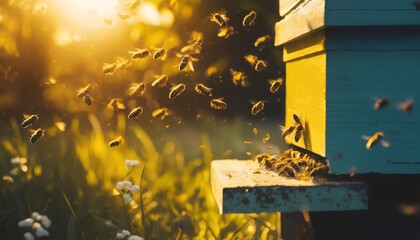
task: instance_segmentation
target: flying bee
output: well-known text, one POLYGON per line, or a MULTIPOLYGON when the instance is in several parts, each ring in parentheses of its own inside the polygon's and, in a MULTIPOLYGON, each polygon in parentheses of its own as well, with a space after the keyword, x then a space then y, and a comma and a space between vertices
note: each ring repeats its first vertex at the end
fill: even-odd
POLYGON ((242 25, 246 27, 249 27, 253 25, 256 19, 257 15, 255 11, 251 11, 251 12, 247 14, 244 18, 242 22, 242 25))
POLYGON ((258 60, 255 65, 255 67, 254 67, 257 72, 259 72, 265 69, 266 67, 267 69, 267 65, 266 61, 260 60, 258 60))
POLYGON ((271 136, 270 135, 269 133, 266 133, 264 138, 262 138, 262 142, 265 143, 269 141, 271 136))
POLYGON ((300 139, 302 135, 303 130, 304 130, 302 125, 300 124, 296 127, 295 128, 295 134, 294 138, 295 142, 298 142, 300 139))
POLYGON ((141 0, 132 0, 131 2, 130 0, 129 6, 130 10, 136 10, 140 5, 141 4, 141 0))
POLYGON ((180 50, 184 55, 185 53, 190 54, 198 54, 200 53, 202 49, 202 45, 204 40, 204 35, 200 32, 193 31, 191 35, 192 39, 191 39, 187 42, 190 44, 185 46, 180 50))
POLYGON ((255 66, 258 60, 258 57, 254 55, 248 54, 250 55, 245 55, 244 58, 251 66, 255 66))
POLYGON ((251 109, 251 112, 253 116, 254 116, 260 112, 264 109, 264 102, 266 101, 259 101, 255 103, 254 103, 251 109))
POLYGON ((282 133, 282 138, 285 138, 293 132, 295 132, 294 139, 295 142, 298 142, 300 139, 304 130, 303 124, 302 123, 299 117, 295 114, 293 114, 294 124, 294 125, 287 128, 282 126, 281 125, 282 133))
POLYGON ((227 25, 227 21, 229 21, 229 19, 226 15, 226 12, 222 11, 218 12, 215 12, 210 15, 210 21, 217 23, 220 27, 228 26, 227 25))
POLYGON ((122 102, 121 104, 121 99, 116 98, 112 98, 114 99, 111 99, 107 106, 107 108, 108 108, 115 111, 122 110, 126 109, 125 108, 125 106, 122 102))
POLYGON ((119 14, 118 12, 118 17, 122 20, 126 20, 131 16, 129 14, 120 12, 119 14))
POLYGON ((285 138, 289 135, 294 131, 294 126, 290 126, 289 128, 284 127, 286 126, 281 126, 282 133, 281 137, 284 138, 285 138))
POLYGON ((108 145, 110 146, 108 147, 113 147, 121 145, 121 144, 123 140, 123 138, 124 137, 121 136, 117 137, 117 138, 110 141, 108 145))
POLYGON ((212 88, 206 87, 205 85, 201 84, 196 84, 195 89, 196 92, 204 96, 205 96, 209 97, 212 96, 212 88))
POLYGON ((127 95, 132 96, 139 96, 143 94, 146 90, 146 84, 142 83, 131 83, 131 85, 127 92, 127 95))
POLYGON ((407 99, 406 101, 399 103, 397 107, 402 110, 406 112, 410 112, 412 110, 414 102, 412 99, 407 99))
POLYGON ((66 123, 64 122, 58 121, 60 122, 55 122, 54 124, 57 128, 58 129, 63 132, 65 131, 66 127, 66 123))
POLYGON ((45 130, 44 130, 40 128, 36 130, 30 130, 33 132, 30 138, 30 142, 33 143, 34 143, 41 139, 45 136, 45 130))
POLYGON ((389 104, 389 101, 387 99, 383 98, 379 98, 375 101, 374 105, 374 109, 377 110, 381 109, 385 107, 389 104))
POLYGON ((83 98, 83 102, 87 105, 90 106, 94 100, 90 95, 86 94, 83 98))
POLYGON ((135 119, 139 118, 139 117, 143 112, 143 108, 141 107, 136 107, 138 108, 134 108, 130 113, 129 112, 128 119, 135 119))
POLYGON ((150 55, 151 55, 150 51, 147 49, 140 49, 136 48, 135 51, 129 51, 130 54, 132 54, 131 59, 134 60, 140 59, 144 59, 150 55))
POLYGON ((157 109, 152 112, 152 116, 155 118, 161 118, 159 119, 164 120, 165 117, 169 115, 169 113, 168 108, 165 107, 157 109))
POLYGON ((196 62, 198 62, 198 59, 191 56, 187 54, 188 55, 183 55, 177 54, 177 56, 181 58, 181 60, 179 64, 178 69, 179 71, 183 71, 187 65, 190 67, 191 71, 195 72, 194 71, 193 61, 196 62))
POLYGON ((384 140, 383 141, 384 133, 385 132, 377 132, 371 136, 363 136, 362 138, 365 140, 367 140, 366 147, 367 150, 369 150, 379 142, 381 142, 382 146, 386 148, 390 146, 390 143, 384 140))
POLYGON ((153 57, 153 59, 158 60, 156 59, 161 59, 163 60, 165 58, 166 54, 166 50, 165 48, 161 48, 159 49, 158 49, 154 52, 153 57))
POLYGON ((254 47, 259 48, 257 49, 262 50, 264 47, 266 42, 272 38, 268 35, 263 35, 265 36, 262 36, 258 38, 257 39, 254 43, 254 47))
POLYGON ((259 135, 258 134, 258 129, 257 128, 253 128, 252 130, 255 136, 259 135))
POLYGON ((178 96, 184 92, 186 88, 186 85, 182 83, 179 84, 174 86, 170 88, 169 97, 169 99, 172 99, 178 96))
POLYGON ((84 87, 79 89, 77 93, 77 97, 81 98, 88 94, 91 89, 91 84, 89 84, 84 87))
POLYGON ((21 124, 22 129, 23 128, 26 128, 34 123, 39 119, 38 115, 31 115, 23 114, 25 119, 24 120, 21 124))
POLYGON ((158 77, 152 82, 151 86, 154 87, 156 86, 161 87, 165 87, 168 81, 168 76, 164 74, 162 75, 155 75, 155 77, 158 77))
POLYGON ((273 93, 277 92, 282 85, 283 83, 283 78, 277 78, 279 79, 277 79, 273 80, 275 79, 266 80, 269 82, 270 86, 270 92, 273 93))
POLYGON ((114 20, 113 18, 104 18, 104 22, 109 25, 111 26, 113 24, 114 20))
POLYGON ((224 26, 219 28, 219 31, 217 35, 219 37, 223 37, 227 39, 228 38, 235 33, 235 31, 233 27, 231 26, 224 26))
POLYGON ((223 100, 224 98, 223 97, 221 98, 211 99, 210 102, 210 106, 215 109, 222 110, 226 110, 227 106, 227 105, 223 100))
POLYGON ((117 68, 117 64, 115 63, 104 63, 102 67, 102 72, 107 75, 113 75, 117 68))
POLYGON ((243 72, 238 71, 231 69, 230 68, 230 73, 232 77, 232 81, 235 86, 241 84, 242 87, 246 87, 246 83, 247 77, 245 73, 243 72))

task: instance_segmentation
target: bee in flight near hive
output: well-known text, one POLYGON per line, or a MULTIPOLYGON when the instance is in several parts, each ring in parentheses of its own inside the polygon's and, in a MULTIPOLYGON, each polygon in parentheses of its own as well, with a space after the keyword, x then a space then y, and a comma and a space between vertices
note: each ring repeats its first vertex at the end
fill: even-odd
POLYGON ((135 51, 129 51, 130 54, 132 54, 131 59, 134 60, 140 59, 144 59, 152 54, 150 52, 148 49, 140 49, 136 48, 135 51))
POLYGON ((157 78, 152 82, 151 86, 153 87, 157 86, 158 87, 165 87, 168 81, 168 76, 164 74, 162 75, 153 75, 157 78))
POLYGON ((165 117, 169 115, 169 113, 168 108, 165 107, 157 109, 152 112, 152 116, 155 118, 160 118, 158 119, 164 120, 165 117))
POLYGON ((223 26, 225 27, 221 27, 220 26, 219 31, 217 35, 219 37, 223 37, 227 39, 228 38, 235 33, 235 31, 233 27, 231 26, 223 26))
POLYGON ((362 137, 364 140, 367 140, 366 147, 367 150, 369 150, 379 142, 381 142, 382 146, 386 148, 390 146, 390 143, 386 141, 383 139, 384 135, 384 132, 377 132, 371 136, 366 136, 366 135, 362 137))
POLYGON ((45 136, 45 130, 44 130, 40 128, 36 130, 33 130, 31 129, 32 134, 30 138, 30 142, 33 143, 34 143, 41 139, 45 136))
POLYGON ((194 69, 193 62, 198 62, 198 59, 191 56, 187 54, 185 55, 177 54, 177 56, 181 58, 180 62, 178 66, 178 70, 181 71, 183 71, 187 65, 189 66, 190 70, 194 72, 194 69))
POLYGON ((208 97, 212 96, 212 88, 206 87, 205 85, 201 84, 196 84, 195 89, 196 92, 204 96, 208 96, 208 97))
POLYGON ((158 49, 154 52, 153 56, 153 60, 154 58, 155 60, 160 59, 164 60, 166 56, 166 50, 165 48, 162 48, 158 49))
POLYGON ((269 82, 270 86, 270 92, 273 93, 277 92, 282 85, 283 83, 283 78, 277 78, 279 79, 274 79, 266 80, 269 82))
POLYGON ((235 86, 241 84, 242 87, 246 87, 246 83, 247 77, 245 73, 243 72, 238 71, 231 69, 230 68, 230 73, 232 77, 232 81, 235 86))
POLYGON ((210 21, 217 23, 220 27, 228 26, 227 25, 227 21, 228 23, 229 19, 227 16, 225 11, 218 11, 220 12, 215 12, 210 15, 210 21))
POLYGON ((378 98, 375 102, 374 104, 374 108, 375 110, 379 110, 385 107, 389 104, 389 101, 387 99, 383 98, 378 98))
POLYGON ((210 106, 215 109, 221 110, 225 110, 227 109, 227 105, 223 100, 224 98, 223 97, 221 98, 211 99, 210 102, 210 106))
POLYGON ((143 113, 143 109, 142 107, 138 107, 133 109, 132 110, 130 113, 129 112, 128 119, 135 119, 139 118, 139 116, 143 113))
POLYGON ((140 6, 141 2, 141 0, 133 0, 129 2, 129 6, 130 10, 135 10, 140 6))
POLYGON ((262 138, 262 142, 265 143, 267 143, 270 139, 270 134, 268 133, 266 133, 264 138, 262 138))
POLYGON ((264 102, 266 101, 260 101, 253 103, 253 105, 251 109, 251 113, 254 117, 256 115, 264 109, 264 102))
POLYGON ((266 42, 272 38, 268 35, 263 35, 265 36, 262 36, 258 38, 257 39, 254 43, 254 47, 259 49, 260 51, 264 48, 266 43, 268 43, 266 42))
POLYGON ((142 83, 131 83, 131 85, 127 92, 127 95, 132 96, 139 96, 143 94, 146 90, 146 84, 142 83))
POLYGON ((124 21, 128 19, 130 16, 129 14, 120 12, 119 14, 118 12, 118 16, 121 20, 125 20, 124 21))
POLYGON ((102 67, 102 72, 107 75, 113 75, 117 68, 117 64, 115 63, 104 63, 102 67))
POLYGON ((77 93, 77 97, 82 98, 89 93, 92 87, 91 88, 91 84, 89 84, 84 87, 79 89, 77 93))
POLYGON ((253 55, 248 55, 244 56, 245 60, 258 72, 259 72, 267 68, 267 64, 266 61, 260 59, 259 60, 257 56, 253 55))
POLYGON ((125 106, 122 102, 121 104, 121 99, 117 98, 112 98, 114 99, 111 99, 107 106, 110 109, 114 111, 123 110, 125 109, 125 106))
POLYGON ((31 115, 23 114, 24 116, 24 120, 21 124, 22 129, 23 128, 26 128, 34 123, 39 119, 38 115, 31 115))
POLYGON ((193 31, 191 34, 191 36, 192 38, 188 41, 189 45, 185 46, 180 50, 182 54, 197 54, 201 53, 203 41, 204 41, 204 35, 200 32, 193 31))
POLYGON ((249 27, 253 25, 256 19, 257 15, 255 11, 252 11, 249 13, 243 18, 242 25, 246 27, 249 27))
POLYGON ((281 126, 282 132, 281 138, 285 138, 294 132, 295 132, 294 139, 295 142, 298 142, 300 139, 304 130, 303 125, 299 117, 295 114, 293 114, 294 124, 295 125, 288 127, 290 128, 286 128, 283 126, 281 126))
POLYGON ((186 88, 186 85, 182 83, 179 84, 174 86, 170 88, 169 97, 169 99, 172 99, 178 96, 184 92, 186 88))
POLYGON ((94 100, 89 94, 85 94, 87 95, 83 96, 83 101, 86 105, 90 106, 94 100))
POLYGON ((113 147, 121 145, 121 144, 123 140, 123 138, 124 137, 121 136, 117 137, 117 138, 110 141, 108 145, 110 146, 108 147, 113 147))
POLYGON ((60 122, 55 122, 55 124, 54 124, 57 128, 58 129, 63 132, 65 131, 66 127, 66 123, 64 122, 58 121, 60 122))
POLYGON ((399 103, 397 107, 405 112, 410 112, 412 110, 414 103, 415 102, 411 99, 409 99, 403 102, 399 103))

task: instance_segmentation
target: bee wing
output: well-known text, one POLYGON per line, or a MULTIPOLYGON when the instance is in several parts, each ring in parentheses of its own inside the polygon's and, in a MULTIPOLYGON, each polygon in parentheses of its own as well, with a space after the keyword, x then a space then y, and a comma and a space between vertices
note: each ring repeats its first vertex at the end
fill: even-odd
POLYGON ((33 129, 29 129, 29 132, 32 134, 36 132, 38 130, 33 129))
POLYGON ((193 73, 194 71, 194 69, 193 62, 191 61, 188 62, 189 68, 190 68, 193 73))
POLYGON ((383 140, 381 140, 381 142, 382 146, 386 148, 390 147, 391 144, 387 141, 383 140))
MULTIPOLYGON (((192 45, 186 45, 188 46, 183 46, 185 47, 181 48, 180 52, 181 50, 181 53, 186 53, 192 51, 193 47, 192 45)), ((181 56, 176 55, 179 57, 181 56)))
POLYGON ((367 141, 369 140, 371 136, 363 135, 362 138, 363 139, 367 141))
POLYGON ((293 118, 296 123, 301 124, 301 121, 299 117, 295 114, 293 114, 293 118))
POLYGON ((117 103, 117 108, 120 109, 125 109, 125 105, 122 103, 118 101, 117 101, 116 105, 117 103))
POLYGON ((32 114, 28 114, 24 113, 22 114, 25 120, 32 116, 32 114))

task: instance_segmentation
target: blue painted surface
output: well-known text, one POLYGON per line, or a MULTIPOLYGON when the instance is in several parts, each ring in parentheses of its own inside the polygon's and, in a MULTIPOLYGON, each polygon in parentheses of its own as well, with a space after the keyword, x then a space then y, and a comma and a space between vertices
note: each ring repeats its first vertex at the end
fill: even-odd
POLYGON ((408 28, 403 31, 390 28, 386 31, 375 28, 366 28, 362 29, 344 29, 327 31, 326 47, 327 51, 326 132, 326 154, 330 161, 332 173, 346 174, 354 167, 358 173, 370 172, 393 173, 420 173, 420 109, 418 105, 420 101, 420 28, 408 28), (370 150, 365 149, 366 141, 362 139, 362 135, 371 135, 378 131, 383 131, 385 135, 384 139, 391 143, 390 148, 384 148, 379 144, 370 150), (397 108, 397 103, 410 98, 414 100, 414 107, 412 111, 407 113, 397 108), (386 98, 392 103, 387 107, 378 111, 372 109, 376 97, 386 98))
POLYGON ((415 10, 415 5, 413 4, 414 0, 325 0, 325 8, 328 10, 415 10))

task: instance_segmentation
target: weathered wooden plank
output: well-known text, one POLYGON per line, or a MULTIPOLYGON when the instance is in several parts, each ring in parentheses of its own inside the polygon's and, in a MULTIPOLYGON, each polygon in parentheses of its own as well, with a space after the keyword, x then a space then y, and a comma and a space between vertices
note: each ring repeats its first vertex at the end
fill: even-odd
POLYGON ((367 187, 364 183, 336 182, 320 182, 316 183, 296 180, 279 176, 273 172, 263 170, 259 170, 259 173, 254 172, 258 169, 258 164, 250 160, 245 161, 237 160, 219 160, 212 162, 211 171, 211 183, 214 194, 221 213, 248 213, 271 212, 279 211, 284 212, 307 211, 335 211, 367 209, 367 187))
POLYGON ((324 0, 313 0, 308 3, 298 10, 288 15, 282 20, 276 23, 275 28, 275 46, 278 46, 304 36, 323 27, 324 25, 324 0))
MULTIPOLYGON (((284 16, 288 13, 294 8, 298 5, 304 2, 304 0, 279 0, 279 12, 280 16, 284 16)), ((309 0, 305 0, 307 1, 309 0)))
MULTIPOLYGON (((399 102, 411 99, 416 103, 420 100, 420 49, 393 51, 388 49, 383 51, 377 50, 368 51, 364 50, 341 50, 327 51, 327 67, 326 124, 327 128, 326 135, 326 154, 330 162, 331 172, 339 174, 344 174, 355 170, 359 173, 376 172, 384 173, 405 174, 420 173, 420 157, 418 151, 420 147, 418 139, 420 135, 420 112, 414 108, 411 112, 407 113, 397 108, 399 102), (382 147, 380 143, 370 150, 365 149, 366 141, 362 139, 362 135, 371 135, 378 131, 384 131, 384 139, 391 144, 388 148, 382 147), (382 110, 376 111, 372 108, 376 97, 386 98, 392 103, 382 110)), ((420 37, 412 39, 404 37, 395 43, 403 45, 408 41, 418 41, 420 37)), ((377 43, 379 46, 384 44, 379 36, 377 43)), ((363 43, 363 38, 359 41, 353 37, 354 42, 363 43)))
POLYGON ((304 41, 296 41, 285 45, 283 51, 283 61, 287 62, 312 55, 322 53, 325 51, 325 37, 324 32, 321 30, 310 35, 312 36, 304 41))

